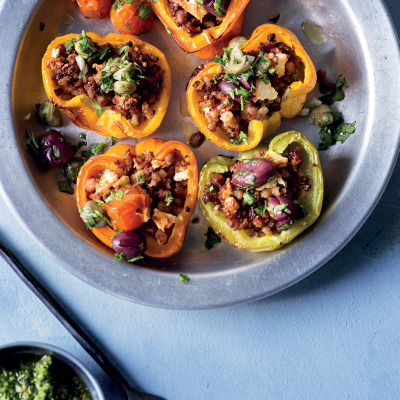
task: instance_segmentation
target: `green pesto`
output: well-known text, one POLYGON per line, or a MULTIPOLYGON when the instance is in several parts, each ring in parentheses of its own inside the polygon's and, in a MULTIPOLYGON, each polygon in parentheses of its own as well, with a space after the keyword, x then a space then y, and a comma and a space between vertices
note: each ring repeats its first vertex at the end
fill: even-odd
POLYGON ((11 369, 0 366, 0 400, 92 400, 88 390, 85 385, 81 382, 77 376, 68 377, 68 379, 59 373, 58 369, 52 368, 53 360, 51 356, 44 355, 39 359, 32 359, 21 361, 19 368, 11 369))

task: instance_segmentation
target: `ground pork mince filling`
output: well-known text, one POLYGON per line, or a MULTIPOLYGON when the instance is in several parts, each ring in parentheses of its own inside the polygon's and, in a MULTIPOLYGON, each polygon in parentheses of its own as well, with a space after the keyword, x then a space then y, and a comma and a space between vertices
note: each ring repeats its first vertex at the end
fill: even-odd
POLYGON ((241 144, 247 137, 248 125, 251 120, 263 120, 281 109, 281 101, 287 93, 287 89, 294 81, 304 81, 304 64, 291 47, 276 41, 274 34, 270 34, 266 43, 261 43, 257 51, 251 51, 245 54, 239 48, 225 49, 224 57, 216 57, 216 61, 221 64, 221 73, 211 76, 206 76, 193 84, 201 100, 199 104, 199 111, 205 116, 208 129, 213 132, 218 128, 222 128, 232 143, 241 144), (232 90, 227 90, 230 86, 232 90))
POLYGON ((136 46, 129 42, 116 46, 107 43, 103 45, 95 44, 84 32, 75 39, 59 45, 53 51, 52 55, 47 64, 47 68, 52 69, 52 82, 56 95, 63 100, 69 100, 78 95, 85 95, 97 101, 101 107, 108 107, 126 117, 133 127, 138 127, 141 123, 151 119, 155 112, 155 107, 163 86, 163 72, 158 64, 158 57, 143 52, 140 45, 136 46))
POLYGON ((115 170, 106 169, 88 179, 85 183, 85 188, 88 198, 102 204, 106 204, 115 197, 119 189, 134 187, 136 191, 145 191, 151 199, 150 214, 150 220, 141 227, 141 231, 145 236, 154 238, 160 244, 167 243, 179 215, 184 210, 189 176, 188 163, 178 151, 170 152, 163 161, 156 159, 153 152, 146 152, 142 155, 134 155, 128 150, 123 157, 123 161, 115 161, 115 170))
MULTIPOLYGON (((242 162, 248 162, 248 160, 237 161, 229 167, 229 171, 223 174, 213 172, 210 180, 205 186, 201 195, 202 201, 206 204, 210 202, 214 205, 214 213, 222 212, 224 217, 227 221, 229 227, 235 230, 246 230, 246 234, 251 237, 261 237, 281 232, 277 225, 278 221, 271 217, 271 213, 267 208, 268 199, 280 196, 285 196, 297 202, 306 196, 311 187, 308 176, 301 174, 299 170, 301 163, 301 151, 299 147, 293 146, 288 149, 284 156, 277 157, 275 152, 262 152, 252 160, 263 158, 270 161, 274 160, 277 168, 274 175, 264 184, 260 187, 248 188, 239 185, 235 186, 232 182, 233 177, 237 176, 242 162)), ((303 210, 305 215, 307 210, 303 210)))

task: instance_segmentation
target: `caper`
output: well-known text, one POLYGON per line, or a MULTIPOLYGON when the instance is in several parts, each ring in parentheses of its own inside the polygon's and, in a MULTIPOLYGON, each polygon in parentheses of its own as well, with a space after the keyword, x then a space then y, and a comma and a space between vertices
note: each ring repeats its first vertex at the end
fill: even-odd
POLYGON ((136 84, 132 82, 120 81, 116 81, 113 86, 113 90, 117 93, 121 95, 128 95, 132 93, 136 90, 136 84))
POLYGON ((76 42, 75 45, 75 49, 77 53, 81 56, 86 59, 92 55, 96 50, 96 48, 93 43, 92 39, 87 36, 86 36, 76 42))
POLYGON ((40 104, 38 108, 38 112, 40 119, 48 125, 50 126, 57 127, 61 125, 61 114, 59 110, 51 101, 47 100, 44 103, 40 104))
POLYGON ((242 47, 248 40, 247 38, 242 36, 238 36, 230 40, 229 44, 228 45, 228 49, 230 49, 236 46, 242 47))
POLYGON ((100 228, 104 227, 108 225, 108 220, 106 216, 104 216, 98 204, 95 201, 91 200, 86 202, 84 206, 81 208, 80 213, 81 218, 89 228, 100 228))
POLYGON ((110 59, 107 64, 106 67, 108 70, 110 74, 112 74, 116 73, 119 69, 121 61, 119 58, 112 58, 114 59, 110 59))
POLYGON ((80 170, 84 162, 85 161, 81 158, 74 158, 64 167, 63 172, 64 175, 67 180, 72 183, 76 183, 77 177, 80 170))

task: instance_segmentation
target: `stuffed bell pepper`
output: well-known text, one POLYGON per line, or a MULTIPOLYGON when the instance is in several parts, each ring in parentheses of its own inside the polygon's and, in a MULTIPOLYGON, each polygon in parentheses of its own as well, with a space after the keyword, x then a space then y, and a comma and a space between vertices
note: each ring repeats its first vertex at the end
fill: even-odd
POLYGON ((281 26, 267 24, 257 28, 247 42, 245 38, 232 41, 221 57, 217 56, 216 61, 200 67, 195 71, 187 86, 187 97, 189 112, 200 130, 215 145, 228 150, 241 151, 252 149, 264 138, 273 134, 279 128, 282 118, 291 118, 297 115, 303 107, 307 93, 313 89, 316 83, 316 73, 313 63, 293 33, 281 26))
POLYGON ((104 37, 94 33, 87 33, 83 31, 80 35, 72 34, 56 38, 49 46, 42 60, 42 74, 45 90, 50 100, 56 105, 64 110, 73 123, 82 128, 93 130, 100 134, 119 138, 130 137, 141 138, 151 134, 159 127, 167 109, 171 90, 171 75, 169 66, 163 53, 156 48, 144 42, 135 36, 113 33, 104 37))
POLYGON ((155 258, 169 257, 179 252, 183 244, 188 222, 196 201, 198 182, 197 164, 194 155, 186 145, 180 142, 157 139, 147 139, 141 141, 135 146, 125 144, 115 145, 103 155, 91 158, 81 168, 77 181, 77 203, 81 217, 94 234, 106 245, 114 249, 116 254, 129 261, 135 261, 142 253, 155 258))
POLYGON ((277 249, 293 240, 299 234, 315 222, 320 214, 323 198, 323 178, 317 150, 311 142, 300 132, 291 131, 277 136, 273 139, 268 147, 260 147, 243 153, 236 159, 219 156, 210 158, 201 171, 199 186, 199 203, 204 216, 218 235, 233 246, 253 251, 268 251, 277 249))
POLYGON ((152 6, 155 13, 168 31, 185 51, 189 53, 193 53, 198 57, 204 59, 211 59, 217 54, 222 54, 224 48, 232 38, 239 35, 242 28, 244 17, 244 11, 250 0, 201 0, 197 1, 185 0, 158 0, 152 2, 152 6))

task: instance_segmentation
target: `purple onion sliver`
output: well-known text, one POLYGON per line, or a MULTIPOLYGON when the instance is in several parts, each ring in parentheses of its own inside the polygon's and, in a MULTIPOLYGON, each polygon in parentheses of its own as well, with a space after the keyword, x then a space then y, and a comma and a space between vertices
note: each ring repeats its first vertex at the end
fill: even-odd
POLYGON ((215 1, 216 0, 203 0, 203 5, 204 9, 213 15, 217 17, 219 17, 220 16, 216 13, 214 5, 215 1))
POLYGON ((245 81, 243 77, 240 75, 238 75, 237 78, 238 80, 241 84, 246 90, 250 90, 251 88, 251 84, 250 86, 249 82, 245 81))

